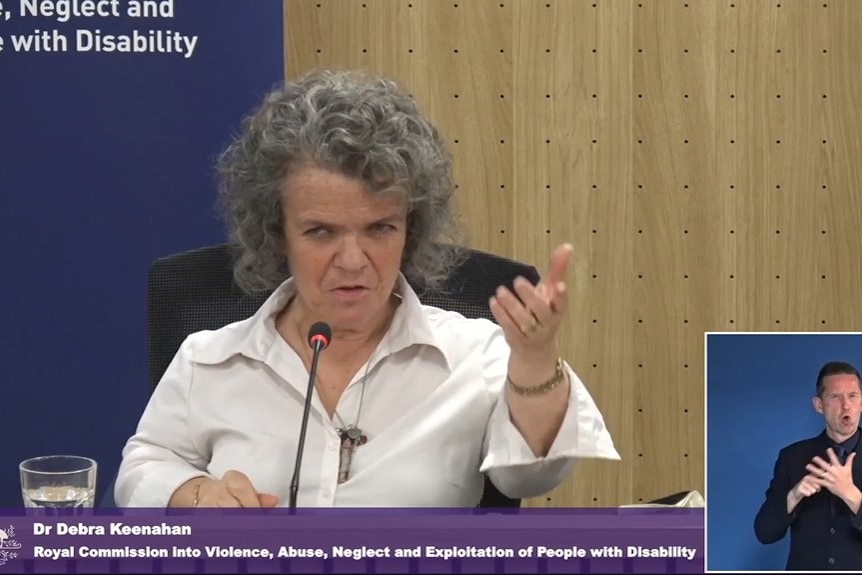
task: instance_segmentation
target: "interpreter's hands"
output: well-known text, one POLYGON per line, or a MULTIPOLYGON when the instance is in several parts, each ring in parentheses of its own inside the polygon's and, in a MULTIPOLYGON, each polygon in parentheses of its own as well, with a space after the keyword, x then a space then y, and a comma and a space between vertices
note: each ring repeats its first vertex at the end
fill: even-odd
POLYGON ((816 476, 812 474, 809 474, 804 477, 793 487, 791 492, 793 496, 798 500, 811 496, 817 493, 821 490, 821 486, 816 480, 816 476))
MULTIPOLYGON (((565 280, 565 274, 573 247, 569 244, 564 244, 557 247, 552 253, 547 272, 535 287, 526 278, 518 277, 513 283, 515 294, 504 286, 500 286, 489 302, 490 310, 501 327, 513 354, 531 356, 546 354, 556 346, 556 338, 567 304, 565 280)), ((550 352, 555 357, 555 351, 550 352)))
POLYGON ((843 466, 832 448, 827 448, 828 463, 820 456, 815 456, 810 464, 805 466, 817 484, 844 500, 856 489, 852 477, 852 468, 856 453, 851 451, 843 466))
POLYGON ((198 492, 198 507, 239 508, 274 508, 278 502, 277 495, 258 493, 247 476, 239 471, 229 470, 219 479, 205 479, 200 485, 198 492))

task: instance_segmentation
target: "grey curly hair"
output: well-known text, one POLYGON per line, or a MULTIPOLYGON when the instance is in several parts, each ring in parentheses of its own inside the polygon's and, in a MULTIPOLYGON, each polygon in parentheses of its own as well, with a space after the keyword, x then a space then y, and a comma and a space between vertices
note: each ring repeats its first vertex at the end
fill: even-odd
POLYGON ((365 181, 372 191, 396 189, 404 194, 407 206, 406 244, 400 269, 418 290, 439 286, 463 257, 464 251, 457 247, 464 233, 455 216, 451 200, 453 189, 451 157, 437 129, 424 117, 411 96, 402 91, 394 81, 367 73, 344 71, 315 70, 295 82, 286 82, 268 94, 261 105, 243 121, 241 133, 219 157, 219 206, 228 226, 235 251, 234 278, 245 292, 273 289, 290 275, 285 260, 281 197, 283 183, 290 170, 308 163, 365 181))

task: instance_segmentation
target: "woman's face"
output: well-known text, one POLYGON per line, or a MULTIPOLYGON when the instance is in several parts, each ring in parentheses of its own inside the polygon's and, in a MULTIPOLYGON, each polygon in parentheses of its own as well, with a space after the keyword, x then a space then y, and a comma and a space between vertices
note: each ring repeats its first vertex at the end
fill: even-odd
POLYGON ((388 301, 397 280, 406 239, 406 211, 403 199, 396 193, 374 194, 363 181, 313 166, 304 166, 294 170, 285 180, 282 207, 286 245, 285 252, 301 304, 309 315, 308 321, 327 321, 335 333, 366 332, 375 328, 388 317, 388 301))

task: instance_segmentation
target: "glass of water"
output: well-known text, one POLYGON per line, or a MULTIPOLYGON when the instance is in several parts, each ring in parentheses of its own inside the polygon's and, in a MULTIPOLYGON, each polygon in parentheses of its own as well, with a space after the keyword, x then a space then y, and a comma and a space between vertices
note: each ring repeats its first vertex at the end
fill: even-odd
POLYGON ((97 464, 93 459, 79 456, 62 455, 54 455, 28 459, 20 463, 21 486, 25 507, 34 508, 93 508, 96 488, 97 464))

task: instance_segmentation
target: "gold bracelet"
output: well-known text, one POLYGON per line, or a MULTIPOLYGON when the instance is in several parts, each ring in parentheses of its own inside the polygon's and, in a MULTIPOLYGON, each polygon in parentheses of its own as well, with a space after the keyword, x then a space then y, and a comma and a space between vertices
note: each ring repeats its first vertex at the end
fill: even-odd
POLYGON ((552 390, 565 380, 565 371, 563 365, 562 359, 558 358, 556 362, 555 374, 547 381, 537 386, 531 387, 523 387, 516 384, 512 381, 508 375, 506 379, 508 386, 518 395, 524 397, 532 397, 545 394, 552 390))

